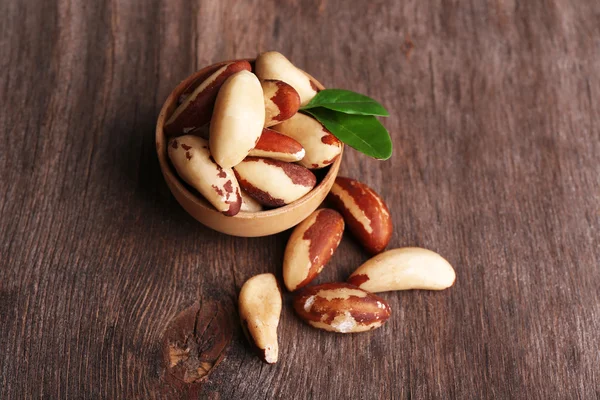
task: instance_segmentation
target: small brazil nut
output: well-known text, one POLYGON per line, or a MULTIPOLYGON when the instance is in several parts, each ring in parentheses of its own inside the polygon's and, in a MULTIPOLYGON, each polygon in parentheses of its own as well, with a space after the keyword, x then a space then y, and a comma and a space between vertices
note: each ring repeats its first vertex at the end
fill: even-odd
POLYGON ((311 171, 299 165, 294 164, 271 159, 254 157, 248 157, 234 168, 234 171, 242 188, 251 196, 265 206, 276 207, 288 204, 300 198, 309 192, 316 185, 316 177, 311 171))
POLYGON ((337 177, 328 196, 330 202, 343 216, 347 225, 351 232, 369 253, 376 254, 384 250, 391 238, 393 226, 388 208, 379 195, 366 185, 350 178, 342 177, 337 177))
POLYGON ((321 285, 306 287, 299 291, 294 298, 293 307, 298 316, 313 327, 339 333, 351 333, 368 331, 379 327, 391 316, 391 309, 385 300, 373 294, 346 283, 329 283, 321 285))
POLYGON ((258 212, 263 210, 263 209, 262 205, 243 190, 241 190, 241 192, 242 202, 240 211, 245 212, 258 212))
POLYGON ((284 253, 283 272, 284 283, 289 291, 294 291, 310 283, 322 270, 329 261, 341 240, 344 228, 344 221, 342 217, 337 211, 330 209, 319 209, 313 213, 295 228, 289 239, 284 253))
POLYGON ((263 90, 266 114, 265 119, 265 127, 269 127, 288 119, 294 115, 298 110, 300 106, 300 98, 296 90, 290 85, 280 80, 261 80, 261 85, 263 90))
POLYGON ((348 282, 370 292, 381 292, 397 290, 421 289, 432 290, 443 290, 453 285, 456 278, 455 271, 448 261, 433 251, 421 248, 408 247, 390 250, 382 253, 365 262, 349 277, 348 282))
POLYGON ((312 81, 303 71, 299 69, 280 53, 273 51, 262 53, 257 57, 255 67, 256 75, 263 80, 280 80, 292 86, 300 96, 300 105, 305 105, 317 94, 318 90, 317 86, 312 81))
POLYGON ((293 117, 271 128, 298 141, 304 148, 306 153, 300 164, 310 169, 315 169, 322 168, 333 163, 341 152, 342 148, 341 142, 332 134, 319 122, 315 119, 304 114, 296 113, 293 117))
POLYGON ((261 84, 253 73, 243 70, 233 75, 223 83, 216 99, 209 131, 209 147, 216 162, 224 168, 233 167, 243 160, 255 146, 261 135, 264 123, 265 113, 261 84))
POLYGON ((166 134, 171 136, 185 134, 196 128, 206 124, 210 121, 217 95, 222 84, 231 76, 242 70, 250 71, 251 67, 249 61, 240 60, 224 65, 206 79, 187 96, 174 112, 166 123, 164 129, 166 134))
POLYGON ((271 364, 277 362, 278 358, 278 343, 277 332, 282 306, 282 299, 280 290, 274 275, 269 273, 254 276, 245 282, 241 289, 239 296, 239 314, 243 330, 246 336, 253 348, 264 362, 271 364))
POLYGON ((239 186, 233 171, 229 168, 223 168, 216 164, 209 151, 207 141, 199 137, 188 135, 170 139, 168 146, 168 155, 179 176, 186 182, 197 190, 219 211, 228 216, 236 215, 240 209, 242 201, 239 186))
POLYGON ((302 160, 305 155, 305 151, 301 144, 289 137, 268 128, 264 128, 260 138, 255 147, 250 151, 249 156, 263 157, 275 159, 288 162, 294 162, 302 160))

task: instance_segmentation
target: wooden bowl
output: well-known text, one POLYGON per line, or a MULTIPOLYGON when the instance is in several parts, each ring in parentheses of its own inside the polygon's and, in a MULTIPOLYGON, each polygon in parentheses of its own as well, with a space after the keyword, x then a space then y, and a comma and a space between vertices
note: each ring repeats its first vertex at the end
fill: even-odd
MULTIPOLYGON (((231 61, 226 61, 206 67, 195 73, 180 83, 169 96, 165 102, 158 117, 156 128, 156 148, 161 170, 169 189, 180 204, 190 215, 203 224, 217 231, 231 235, 245 237, 257 237, 275 234, 291 228, 302 221, 318 208, 329 192, 338 173, 343 151, 329 168, 325 175, 315 187, 307 194, 293 203, 275 209, 253 213, 241 212, 232 217, 226 216, 219 212, 198 193, 189 189, 178 176, 169 161, 167 153, 167 140, 163 128, 166 121, 176 107, 178 99, 187 87, 196 80, 207 77, 223 65, 231 61)), ((311 77, 319 88, 324 89, 323 85, 311 77)), ((255 60, 249 59, 251 63, 255 60)))

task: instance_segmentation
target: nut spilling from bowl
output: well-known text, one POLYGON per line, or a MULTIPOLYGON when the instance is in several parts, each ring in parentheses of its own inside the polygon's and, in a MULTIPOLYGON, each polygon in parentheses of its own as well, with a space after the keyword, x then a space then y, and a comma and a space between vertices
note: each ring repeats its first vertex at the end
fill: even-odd
MULTIPOLYGON (((296 315, 307 324, 314 328, 337 333, 357 333, 370 331, 382 327, 391 316, 391 308, 387 301, 374 293, 414 289, 431 290, 442 290, 452 286, 457 278, 454 269, 442 256, 430 250, 414 247, 399 248, 385 251, 393 230, 389 210, 381 196, 361 182, 343 177, 338 177, 331 191, 330 203, 339 211, 327 208, 318 209, 295 227, 287 243, 283 259, 283 280, 288 292, 294 292, 292 304, 296 315), (333 282, 309 286, 333 257, 342 237, 346 225, 364 249, 371 253, 379 253, 367 261, 352 273, 346 282, 333 282)), ((267 295, 278 301, 278 293, 275 289, 275 278, 271 273, 253 277, 244 284, 240 293, 240 315, 269 315, 275 320, 270 303, 262 301, 267 295), (265 285, 259 286, 255 283, 263 276, 271 281, 270 288, 265 285)), ((260 326, 271 326, 270 338, 278 336, 272 329, 277 324, 261 322, 260 326)), ((247 333, 250 343, 256 349, 256 334, 247 333)), ((260 357, 269 364, 275 361, 266 360, 263 352, 259 352, 260 357)), ((270 343, 276 343, 276 339, 270 339, 270 343)))
POLYGON ((287 289, 292 292, 309 284, 322 270, 332 257, 341 240, 345 225, 342 216, 334 210, 325 208, 316 211, 296 227, 289 239, 285 251, 283 265, 283 278, 287 289))
POLYGON ((273 274, 261 274, 253 277, 246 281, 242 287, 239 297, 239 312, 243 330, 247 337, 262 360, 268 363, 276 363, 278 359, 278 348, 277 329, 279 322, 282 306, 282 299, 278 284, 273 274))
POLYGON ((391 315, 391 310, 387 302, 382 298, 352 285, 345 283, 329 283, 321 285, 313 286, 304 289, 297 294, 294 299, 294 311, 306 322, 313 327, 329 331, 341 333, 352 333, 363 332, 375 329, 383 325, 391 315))

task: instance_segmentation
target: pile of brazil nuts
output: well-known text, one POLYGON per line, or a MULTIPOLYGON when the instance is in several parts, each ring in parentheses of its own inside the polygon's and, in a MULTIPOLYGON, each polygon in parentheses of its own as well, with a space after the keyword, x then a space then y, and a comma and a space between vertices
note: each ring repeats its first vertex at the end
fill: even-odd
MULTIPOLYGON (((253 68, 249 61, 239 60, 225 64, 207 76, 201 76, 187 88, 179 98, 179 104, 163 128, 169 137, 168 155, 178 175, 225 215, 234 216, 240 211, 257 212, 266 207, 279 207, 297 200, 313 189, 317 180, 313 171, 331 165, 341 153, 341 142, 318 121, 297 111, 317 94, 318 88, 309 77, 278 52, 265 52, 257 57, 253 68)), ((286 246, 283 263, 283 278, 286 289, 294 294, 293 307, 297 315, 312 327, 338 333, 353 333, 373 330, 383 325, 391 315, 390 304, 374 293, 411 289, 442 290, 454 285, 455 271, 447 261, 435 252, 417 247, 401 248, 385 251, 393 231, 389 209, 381 197, 365 184, 349 178, 337 177, 327 198, 332 208, 320 208, 295 227, 286 246), (374 256, 350 275, 347 281, 308 286, 329 262, 341 241, 346 227, 368 253, 374 256)), ((274 364, 278 359, 278 328, 282 305, 280 286, 272 273, 255 275, 243 284, 238 298, 239 312, 243 330, 252 346, 263 361, 274 364)))
MULTIPOLYGON (((430 250, 414 247, 399 248, 385 251, 392 234, 392 222, 388 207, 380 196, 363 183, 344 177, 337 177, 326 201, 336 209, 320 208, 295 227, 289 239, 284 253, 283 268, 283 281, 288 292, 294 292, 293 307, 297 315, 312 327, 338 333, 355 333, 373 330, 383 325, 391 315, 390 306, 385 300, 373 293, 410 289, 443 290, 453 285, 456 277, 453 267, 440 255, 430 250), (350 275, 346 282, 337 282, 308 286, 324 268, 336 251, 346 227, 367 252, 375 256, 363 264, 350 275)), ((282 296, 275 276, 269 272, 252 277, 243 284, 239 298, 239 311, 243 329, 250 343, 261 359, 268 363, 275 363, 278 358, 278 344, 277 331, 282 305, 282 296)))
POLYGON ((168 155, 179 176, 202 195, 219 211, 228 216, 235 216, 239 211, 258 212, 264 207, 275 208, 291 203, 310 192, 318 181, 312 170, 323 168, 333 163, 342 151, 341 142, 318 121, 298 111, 301 106, 307 104, 319 91, 312 79, 278 52, 264 52, 255 59, 254 71, 249 61, 239 60, 225 64, 208 76, 200 77, 187 88, 179 98, 180 103, 163 127, 169 138, 168 155))

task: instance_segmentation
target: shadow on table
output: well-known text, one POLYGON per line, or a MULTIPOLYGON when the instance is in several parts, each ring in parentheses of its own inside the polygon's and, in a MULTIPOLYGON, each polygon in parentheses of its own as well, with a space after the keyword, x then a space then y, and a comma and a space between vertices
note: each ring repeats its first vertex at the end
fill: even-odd
POLYGON ((121 122, 117 120, 110 129, 115 139, 111 146, 115 162, 107 165, 106 175, 111 181, 111 192, 118 191, 120 204, 116 207, 123 217, 132 219, 134 224, 141 224, 145 230, 155 232, 156 228, 151 224, 160 224, 169 234, 168 242, 172 243, 178 239, 200 238, 205 246, 213 244, 226 249, 236 249, 258 265, 262 265, 280 274, 279 268, 275 268, 275 264, 279 265, 287 239, 290 233, 289 231, 273 236, 258 238, 239 238, 217 232, 203 225, 188 214, 179 204, 171 193, 163 178, 156 153, 155 126, 158 110, 148 109, 138 112, 134 128, 127 125, 130 121, 121 122))

